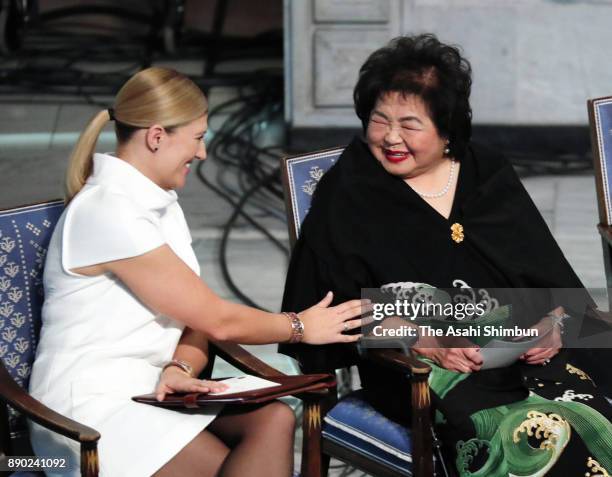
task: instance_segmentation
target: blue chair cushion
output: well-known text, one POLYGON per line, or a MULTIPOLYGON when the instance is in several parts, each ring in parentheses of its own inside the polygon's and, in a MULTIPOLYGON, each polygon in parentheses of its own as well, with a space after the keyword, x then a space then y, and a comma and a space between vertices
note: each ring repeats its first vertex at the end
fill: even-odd
MULTIPOLYGON (((44 298, 43 293, 42 272, 49 242, 54 228, 64 208, 63 201, 53 201, 35 205, 0 211, 0 358, 11 376, 19 385, 27 389, 41 324, 41 309, 44 298)), ((10 421, 11 431, 16 432, 22 425, 17 423, 18 415, 11 408, 10 421)))
POLYGON ((402 474, 408 476, 412 476, 412 438, 410 430, 386 418, 364 400, 362 391, 355 391, 343 399, 325 416, 322 431, 324 438, 365 456, 402 474))

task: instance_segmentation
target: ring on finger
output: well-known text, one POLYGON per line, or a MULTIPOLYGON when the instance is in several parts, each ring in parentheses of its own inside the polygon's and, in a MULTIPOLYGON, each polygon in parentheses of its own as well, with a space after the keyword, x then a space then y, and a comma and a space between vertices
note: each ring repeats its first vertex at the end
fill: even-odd
POLYGON ((544 366, 548 365, 551 361, 550 359, 545 359, 543 363, 543 367, 544 366))
POLYGON ((343 325, 343 331, 345 331, 345 332, 349 330, 349 326, 347 322, 344 322, 343 325))

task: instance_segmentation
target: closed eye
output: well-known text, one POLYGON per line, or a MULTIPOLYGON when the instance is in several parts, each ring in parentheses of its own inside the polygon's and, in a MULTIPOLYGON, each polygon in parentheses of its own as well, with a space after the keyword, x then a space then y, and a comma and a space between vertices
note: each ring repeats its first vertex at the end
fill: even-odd
POLYGON ((381 125, 383 125, 388 126, 389 124, 383 120, 374 118, 373 119, 372 117, 371 122, 381 125))

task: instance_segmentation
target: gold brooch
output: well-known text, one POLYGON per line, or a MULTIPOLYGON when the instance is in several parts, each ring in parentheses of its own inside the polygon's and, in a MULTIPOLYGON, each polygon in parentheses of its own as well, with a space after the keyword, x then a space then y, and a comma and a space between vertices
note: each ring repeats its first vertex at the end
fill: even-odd
POLYGON ((463 226, 459 223, 455 223, 451 225, 451 236, 452 240, 458 243, 462 242, 464 239, 464 231, 463 226))

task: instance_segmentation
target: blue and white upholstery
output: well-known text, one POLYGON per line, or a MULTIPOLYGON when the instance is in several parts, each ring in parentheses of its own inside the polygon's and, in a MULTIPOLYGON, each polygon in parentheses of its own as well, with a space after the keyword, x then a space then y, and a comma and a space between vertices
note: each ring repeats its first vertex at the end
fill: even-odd
MULTIPOLYGON (((410 430, 388 419, 371 407, 362 397, 362 392, 358 391, 342 399, 323 419, 322 437, 406 476, 412 475, 412 439, 410 430)), ((285 188, 287 194, 289 227, 294 242, 299 235, 301 224, 308 212, 313 194, 320 179, 337 160, 343 152, 343 147, 324 151, 287 158, 283 161, 285 188)))
POLYGON ((598 192, 599 199, 600 219, 601 223, 607 226, 612 226, 612 97, 604 97, 589 101, 590 119, 592 135, 594 162, 594 166, 596 170, 597 186, 602 188, 598 192))
POLYGON ((402 475, 410 476, 412 464, 412 437, 410 429, 402 426, 386 418, 366 402, 362 397, 362 391, 357 391, 344 398, 325 416, 322 431, 324 438, 366 456, 382 465, 393 469, 402 475))
MULTIPOLYGON (((43 293, 42 273, 47 249, 53 230, 64 208, 64 201, 53 201, 34 205, 0 211, 0 358, 11 376, 18 384, 27 389, 41 324, 41 309, 44 298, 43 293)), ((9 417, 12 436, 18 436, 25 424, 13 410, 9 417)))
POLYGON ((309 210, 312 197, 318 183, 322 177, 337 160, 345 148, 335 148, 323 151, 287 158, 283 161, 284 175, 287 181, 285 189, 289 196, 288 221, 292 239, 293 242, 299 235, 301 225, 309 210))

